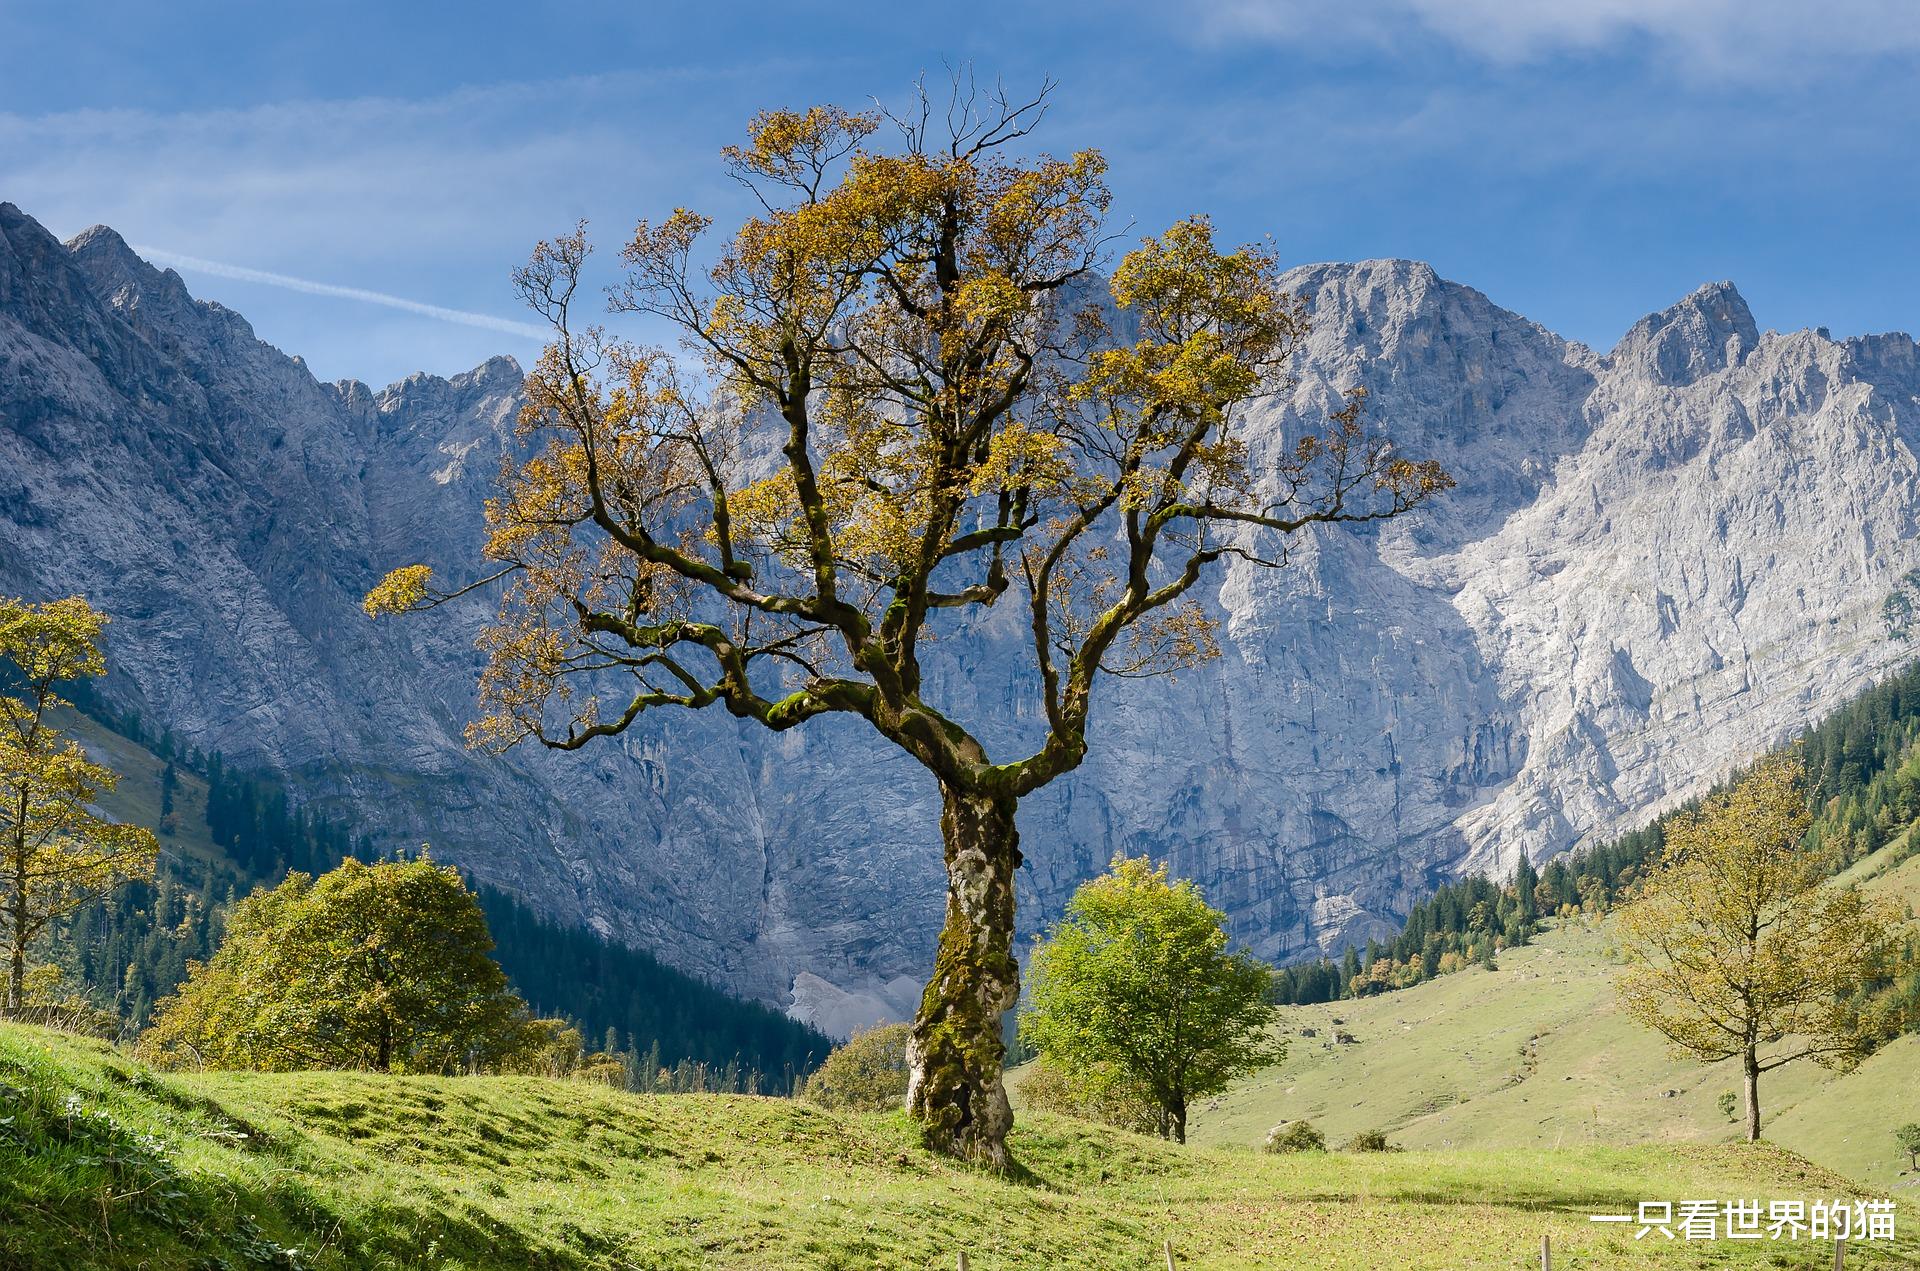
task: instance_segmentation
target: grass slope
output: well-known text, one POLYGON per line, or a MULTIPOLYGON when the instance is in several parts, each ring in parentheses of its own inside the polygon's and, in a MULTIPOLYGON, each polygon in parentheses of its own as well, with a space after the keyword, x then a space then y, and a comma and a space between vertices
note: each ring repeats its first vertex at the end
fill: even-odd
MULTIPOLYGON (((161 824, 162 780, 166 762, 141 744, 114 732, 90 717, 71 710, 61 710, 56 722, 58 729, 84 746, 90 758, 119 774, 117 788, 99 799, 98 809, 119 822, 154 828, 161 824)), ((225 855, 213 842, 205 817, 207 786, 202 777, 177 767, 174 807, 175 832, 162 840, 164 848, 188 859, 222 861, 225 855)))
MULTIPOLYGON (((951 1267, 962 1249, 976 1268, 1157 1267, 1161 1240, 1173 1241, 1181 1267, 1506 1268, 1528 1266, 1544 1231, 1565 1268, 1815 1265, 1811 1246, 1643 1242, 1585 1219, 1650 1197, 1841 1196, 1853 1190, 1841 1178, 1776 1148, 1518 1150, 1281 1158, 1170 1145, 1078 1123, 1030 1116, 1013 1141, 1025 1176, 1003 1180, 927 1155, 902 1116, 833 1116, 791 1101, 720 1096, 645 1097, 541 1079, 382 1078, 350 1073, 153 1075, 103 1045, 26 1027, 0 1025, 0 1265, 12 1271, 101 1268, 594 1268, 951 1267)), ((1920 1247, 1905 1233, 1896 1248, 1860 1247, 1849 1265, 1920 1265, 1920 1247)))
MULTIPOLYGON (((1707 1066, 1669 1055, 1662 1040, 1618 1012, 1612 986, 1619 967, 1606 922, 1585 926, 1575 922, 1500 955, 1498 971, 1468 970, 1379 997, 1285 1010, 1288 1059, 1198 1110, 1190 1126, 1194 1142, 1255 1145, 1276 1122, 1309 1117, 1335 1142, 1361 1130, 1385 1129, 1396 1142, 1415 1148, 1516 1148, 1733 1142, 1740 1131, 1716 1109, 1717 1096, 1740 1089, 1736 1063, 1707 1066), (1336 1027, 1354 1036, 1352 1045, 1334 1041, 1336 1027)), ((1894 1125, 1920 1120, 1920 1036, 1890 1044, 1851 1074, 1839 1075, 1804 1062, 1762 1077, 1765 1137, 1881 1192, 1910 1197, 1917 1182, 1889 1133, 1894 1125)), ((1896 864, 1902 845, 1898 840, 1850 870, 1848 878, 1911 905, 1920 900, 1920 856, 1896 864)))

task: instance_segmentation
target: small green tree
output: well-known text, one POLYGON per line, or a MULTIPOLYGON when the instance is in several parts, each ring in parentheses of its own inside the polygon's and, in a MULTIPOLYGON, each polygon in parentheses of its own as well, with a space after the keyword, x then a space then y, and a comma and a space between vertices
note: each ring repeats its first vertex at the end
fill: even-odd
POLYGON ((1739 1102, 1739 1096, 1733 1092, 1727 1091, 1720 1094, 1715 1102, 1724 1117, 1730 1122, 1735 1121, 1735 1112, 1739 1102))
POLYGON ((1911 1169, 1920 1170, 1920 1123, 1907 1123, 1897 1128, 1894 1132, 1895 1137, 1900 1149, 1908 1154, 1911 1169))
POLYGON ((627 1081, 626 1066, 613 1043, 601 1051, 590 1051, 578 1027, 558 1017, 527 1020, 517 1043, 501 1055, 495 1066, 498 1072, 583 1081, 623 1087, 627 1081))
POLYGON ((1230 952, 1222 914, 1208 906, 1192 881, 1169 882, 1165 866, 1156 869, 1147 858, 1114 858, 1110 872, 1081 886, 1067 906, 1066 915, 1031 958, 1032 993, 1020 1020, 1020 1035, 1050 1063, 1078 1073, 1107 1069, 1145 1092, 1158 1105, 1160 1135, 1183 1142, 1190 1101, 1223 1090, 1233 1078, 1279 1059, 1284 1051, 1268 1032, 1273 1010, 1263 1000, 1271 971, 1246 952, 1230 952))
POLYGON ((140 1040, 143 1053, 164 1064, 189 1060, 205 1066, 278 1071, 327 1068, 444 1072, 515 1064, 553 1039, 530 1032, 526 1008, 490 955, 493 947, 480 906, 454 869, 423 860, 369 865, 350 859, 318 879, 296 871, 277 888, 258 890, 233 907, 223 943, 207 963, 194 963, 178 993, 158 1004, 154 1023, 140 1040))
POLYGON ((804 1096, 810 1101, 828 1108, 859 1111, 888 1111, 905 1107, 909 1077, 907 1051, 912 1029, 907 1024, 891 1024, 855 1033, 847 1042, 833 1050, 819 1068, 805 1079, 804 1096))

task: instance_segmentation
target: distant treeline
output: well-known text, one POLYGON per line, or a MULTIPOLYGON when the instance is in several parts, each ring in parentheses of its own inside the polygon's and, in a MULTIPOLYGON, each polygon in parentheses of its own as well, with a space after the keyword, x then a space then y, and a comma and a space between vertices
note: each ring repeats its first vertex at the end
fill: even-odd
MULTIPOLYGON (((1695 800, 1612 842, 1557 857, 1538 872, 1525 860, 1503 885, 1478 875, 1443 885, 1410 912, 1398 937, 1385 942, 1370 940, 1363 952, 1350 947, 1339 962, 1326 958, 1277 969, 1270 1000, 1288 1005, 1323 1002, 1402 988, 1469 965, 1493 965, 1497 950, 1529 943, 1544 917, 1603 913, 1614 905, 1664 846, 1668 818, 1699 806, 1695 800)), ((1829 852, 1835 872, 1876 851, 1920 820, 1920 662, 1862 693, 1809 729, 1800 739, 1816 815, 1807 839, 1808 850, 1829 852)), ((1920 981, 1867 987, 1912 999, 1906 1015, 1920 1022, 1920 981)))
MULTIPOLYGON (((219 944, 226 907, 257 885, 278 883, 291 870, 322 874, 350 856, 370 862, 381 857, 371 840, 302 806, 273 777, 233 770, 220 755, 181 750, 170 734, 145 735, 138 717, 114 713, 90 698, 79 703, 87 714, 163 759, 161 867, 153 883, 133 883, 84 908, 67 923, 59 959, 76 971, 99 1005, 117 1015, 130 1033, 146 1025, 155 1002, 184 981, 188 960, 205 961, 219 944), (181 769, 201 775, 207 786, 205 821, 221 858, 207 861, 180 850, 172 837, 181 769)), ((589 1046, 599 1046, 625 1063, 632 1084, 649 1089, 753 1090, 783 1094, 830 1051, 831 1039, 760 1003, 744 1002, 641 951, 547 919, 507 892, 481 884, 473 887, 488 918, 497 958, 518 992, 538 1013, 562 1017, 578 1027, 589 1046)))
POLYGON ((1398 937, 1385 943, 1371 939, 1363 952, 1349 946, 1340 962, 1324 959, 1281 968, 1275 973, 1269 999, 1280 1004, 1307 1004, 1368 995, 1413 984, 1472 964, 1493 965, 1496 949, 1526 944, 1537 931, 1537 886, 1542 880, 1524 860, 1511 883, 1504 887, 1478 875, 1445 884, 1411 910, 1398 937))

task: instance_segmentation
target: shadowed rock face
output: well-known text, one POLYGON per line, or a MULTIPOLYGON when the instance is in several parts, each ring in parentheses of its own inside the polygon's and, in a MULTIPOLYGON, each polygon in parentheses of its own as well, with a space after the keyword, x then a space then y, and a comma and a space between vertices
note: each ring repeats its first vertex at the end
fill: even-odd
MULTIPOLYGON (((1687 796, 1919 651, 1920 555, 1920 350, 1904 335, 1835 342, 1811 333, 1762 334, 1731 285, 1710 286, 1640 323, 1606 357, 1567 342, 1414 262, 1304 267, 1289 277, 1316 319, 1289 393, 1261 408, 1255 458, 1316 423, 1358 384, 1408 454, 1441 458, 1460 488, 1421 520, 1300 538, 1280 573, 1235 563, 1213 581, 1224 656, 1174 681, 1105 683, 1087 765, 1022 807, 1024 915, 1037 926, 1117 850, 1163 855, 1230 913, 1238 938, 1278 959, 1368 938, 1439 878, 1606 838, 1687 796)), ((677 715, 576 755, 473 756, 461 744, 479 661, 470 643, 490 604, 476 597, 443 622, 367 622, 357 600, 388 566, 423 559, 456 577, 477 569, 481 501, 510 441, 520 368, 501 358, 449 381, 420 375, 377 392, 352 382, 326 385, 99 227, 63 246, 11 205, 0 205, 0 592, 40 597, 81 591, 112 614, 110 695, 194 745, 285 772, 318 802, 395 844, 427 841, 478 876, 837 1030, 912 1009, 942 899, 934 788, 921 772, 851 720, 827 718, 773 737, 716 714, 677 715)), ((1017 612, 985 613, 929 645, 928 692, 1007 754, 1039 736, 1017 612)))

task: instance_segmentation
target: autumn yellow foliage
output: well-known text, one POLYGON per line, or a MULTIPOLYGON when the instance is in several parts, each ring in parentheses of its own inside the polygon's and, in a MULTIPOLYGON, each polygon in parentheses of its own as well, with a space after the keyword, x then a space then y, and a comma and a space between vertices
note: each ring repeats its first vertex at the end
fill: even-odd
MULTIPOLYGON (((1084 760, 1096 683, 1105 676, 1170 674, 1218 655, 1214 629, 1194 590, 1219 561, 1279 565, 1301 529, 1398 517, 1451 486, 1435 463, 1400 455, 1368 420, 1358 388, 1276 446, 1252 441, 1250 413, 1282 392, 1308 323, 1267 247, 1222 247, 1206 217, 1189 217, 1112 259, 1106 158, 1092 149, 1061 156, 1028 148, 1048 102, 980 91, 962 77, 945 103, 926 93, 902 113, 821 107, 761 112, 720 160, 757 209, 728 232, 687 207, 640 223, 620 251, 626 278, 611 290, 614 314, 669 327, 684 348, 678 355, 617 339, 583 312, 589 242, 584 226, 538 245, 515 285, 556 336, 526 378, 522 453, 487 506, 489 555, 503 582, 470 740, 493 750, 528 741, 569 750, 621 732, 649 712, 714 708, 778 731, 826 714, 854 715, 922 765, 941 787, 951 906, 913 1039, 910 1103, 937 1142, 997 1164, 1010 1115, 1000 1081, 999 1019, 1018 994, 1011 947, 1016 803, 1084 760), (1027 708, 1045 733, 1029 753, 996 756, 953 709, 921 692, 924 645, 969 635, 1003 601, 1031 642, 1027 708)), ((395 572, 367 598, 373 614, 431 606, 449 599, 417 564, 395 572)))
POLYGON ((1670 820, 1662 855, 1618 920, 1630 964, 1617 987, 1626 1013, 1665 1036, 1677 1050, 1705 1062, 1739 1058, 1744 1068, 1747 1137, 1758 1139, 1761 1123, 1757 1081, 1762 1074, 1802 1058, 1844 1068, 1862 1058, 1874 1038, 1873 1023, 1853 1003, 1856 991, 1886 969, 1900 916, 1885 902, 1848 887, 1823 886, 1832 864, 1803 846, 1811 820, 1799 754, 1786 752, 1767 758, 1731 789, 1670 820))
POLYGON ((115 788, 118 777, 57 730, 55 711, 69 704, 55 691, 62 682, 103 675, 107 666, 99 644, 107 619, 79 596, 38 604, 0 597, 0 661, 12 665, 15 692, 0 696, 0 937, 8 957, 4 1009, 14 1015, 26 1005, 27 958, 31 947, 53 922, 127 879, 152 877, 159 842, 148 829, 115 823, 94 809, 99 797, 115 788))

